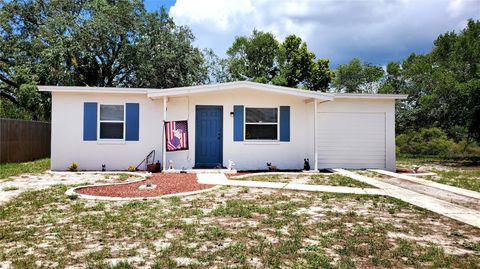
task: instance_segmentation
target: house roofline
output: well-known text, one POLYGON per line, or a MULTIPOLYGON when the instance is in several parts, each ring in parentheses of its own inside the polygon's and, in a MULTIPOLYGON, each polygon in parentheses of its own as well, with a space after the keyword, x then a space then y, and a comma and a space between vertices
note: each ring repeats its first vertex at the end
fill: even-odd
POLYGON ((408 95, 402 94, 375 94, 355 93, 333 93, 334 98, 337 99, 397 99, 402 100, 407 99, 408 95))
POLYGON ((132 88, 110 87, 99 87, 77 86, 48 86, 43 85, 37 86, 39 91, 46 92, 53 92, 76 93, 104 93, 125 94, 146 94, 149 89, 143 88, 132 88))
POLYGON ((159 89, 148 91, 148 97, 155 99, 166 96, 173 96, 193 94, 220 91, 232 90, 240 88, 256 90, 294 95, 307 98, 311 98, 327 100, 333 100, 333 95, 329 93, 310 91, 288 87, 278 86, 247 81, 238 81, 232 82, 204 85, 184 87, 165 89, 159 89))
POLYGON ((304 90, 300 89, 246 81, 237 81, 233 82, 183 87, 161 89, 149 88, 132 88, 110 87, 67 86, 37 86, 39 91, 46 92, 81 93, 97 93, 120 94, 145 94, 150 98, 154 99, 172 96, 178 96, 210 92, 232 90, 240 88, 286 94, 308 98, 323 100, 346 99, 406 99, 408 95, 386 94, 372 94, 350 93, 329 93, 304 90))

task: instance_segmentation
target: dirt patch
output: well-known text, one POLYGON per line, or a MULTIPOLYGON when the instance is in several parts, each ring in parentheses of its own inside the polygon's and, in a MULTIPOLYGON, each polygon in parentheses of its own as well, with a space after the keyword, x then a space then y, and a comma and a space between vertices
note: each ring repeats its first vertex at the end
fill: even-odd
POLYGON ((156 174, 144 181, 127 184, 117 185, 102 186, 86 187, 75 190, 77 193, 98 196, 121 197, 152 197, 170 194, 188 192, 206 189, 213 187, 214 185, 203 184, 197 183, 196 174, 186 174, 182 173, 174 174, 173 173, 167 174, 162 174, 156 174), (139 187, 146 184, 156 185, 156 188, 139 190, 139 187))

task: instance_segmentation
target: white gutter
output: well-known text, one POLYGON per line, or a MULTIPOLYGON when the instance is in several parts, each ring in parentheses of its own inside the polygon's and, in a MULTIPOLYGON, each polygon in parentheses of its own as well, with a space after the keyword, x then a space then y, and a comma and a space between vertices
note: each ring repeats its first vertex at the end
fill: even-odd
POLYGON ((316 99, 314 102, 314 171, 318 171, 318 158, 317 141, 317 117, 318 111, 317 113, 318 103, 316 99))
POLYGON ((165 171, 167 166, 166 163, 166 140, 165 125, 167 117, 166 112, 167 114, 167 98, 169 98, 165 96, 164 98, 163 96, 163 124, 162 128, 163 128, 162 132, 163 136, 162 139, 163 143, 162 148, 162 160, 163 170, 165 171))
POLYGON ((147 94, 148 89, 144 88, 132 88, 110 87, 90 87, 68 86, 37 86, 38 90, 42 92, 51 92, 74 93, 104 93, 127 94, 147 94))
POLYGON ((337 99, 401 99, 399 100, 407 99, 408 95, 402 94, 372 94, 352 93, 333 93, 334 98, 337 99))

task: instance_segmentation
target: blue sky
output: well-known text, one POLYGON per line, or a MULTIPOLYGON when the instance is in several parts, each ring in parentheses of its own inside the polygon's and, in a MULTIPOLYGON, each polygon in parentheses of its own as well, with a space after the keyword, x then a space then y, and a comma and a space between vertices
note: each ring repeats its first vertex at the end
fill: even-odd
POLYGON ((178 25, 189 25, 196 37, 195 44, 201 48, 212 48, 220 57, 225 57, 225 53, 237 35, 249 35, 253 29, 272 32, 280 42, 289 34, 296 34, 306 41, 310 49, 316 53, 317 57, 330 59, 332 66, 348 62, 352 58, 357 57, 368 63, 383 65, 393 60, 402 60, 411 53, 425 53, 430 51, 437 36, 448 31, 458 31, 464 28, 468 18, 480 19, 480 0, 278 0, 145 0, 146 9, 153 10, 165 6, 178 25))
POLYGON ((156 10, 160 9, 161 6, 164 6, 169 12, 170 7, 174 5, 175 4, 175 0, 146 0, 144 1, 145 7, 149 10, 156 10))

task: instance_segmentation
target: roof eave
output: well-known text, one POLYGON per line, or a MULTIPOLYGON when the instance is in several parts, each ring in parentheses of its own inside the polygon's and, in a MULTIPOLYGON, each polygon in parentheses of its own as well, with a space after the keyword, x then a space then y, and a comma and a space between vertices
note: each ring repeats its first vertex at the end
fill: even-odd
POLYGON ((241 81, 243 82, 232 82, 228 83, 207 85, 187 87, 176 88, 166 89, 156 89, 148 91, 148 97, 153 99, 172 96, 178 96, 211 92, 219 91, 230 90, 241 88, 266 91, 303 97, 306 98, 312 98, 326 100, 333 100, 333 95, 326 93, 311 92, 298 89, 289 88, 271 85, 241 81))
POLYGON ((341 94, 334 94, 334 98, 337 99, 368 99, 387 100, 402 100, 407 99, 408 95, 400 94, 345 94, 339 93, 341 94))
POLYGON ((37 86, 38 90, 42 92, 50 92, 73 93, 102 93, 125 94, 146 94, 149 89, 137 88, 126 88, 104 87, 87 87, 65 86, 37 86))

